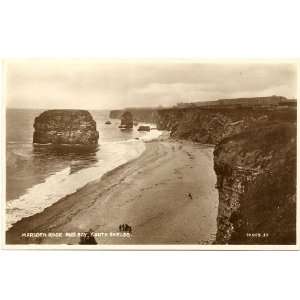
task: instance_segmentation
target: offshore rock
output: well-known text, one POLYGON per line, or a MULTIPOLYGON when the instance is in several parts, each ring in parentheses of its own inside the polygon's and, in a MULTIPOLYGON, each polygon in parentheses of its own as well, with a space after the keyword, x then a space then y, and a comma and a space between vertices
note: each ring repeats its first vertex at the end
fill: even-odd
POLYGON ((143 125, 139 126, 138 131, 150 131, 150 126, 146 126, 143 125))
POLYGON ((98 145, 99 134, 96 128, 96 123, 90 113, 85 110, 47 110, 37 117, 35 119, 34 126, 33 143, 44 144, 50 144, 61 145, 65 144, 70 145, 98 145))
POLYGON ((121 119, 121 123, 120 127, 123 128, 127 128, 125 129, 132 128, 133 128, 133 116, 131 112, 127 111, 125 111, 122 115, 121 119))
MULTIPOLYGON (((131 108, 125 110, 128 111, 132 114, 134 122, 134 125, 139 122, 152 123, 156 123, 158 115, 158 109, 154 108, 131 108)), ((110 111, 109 117, 113 119, 121 119, 122 116, 124 112, 124 110, 114 110, 110 111)))

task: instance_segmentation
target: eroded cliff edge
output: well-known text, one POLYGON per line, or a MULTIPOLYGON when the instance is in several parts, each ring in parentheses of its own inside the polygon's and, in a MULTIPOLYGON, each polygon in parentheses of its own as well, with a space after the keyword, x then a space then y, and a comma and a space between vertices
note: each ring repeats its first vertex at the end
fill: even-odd
MULTIPOLYGON (((216 239, 216 244, 295 244, 296 238, 296 109, 256 108, 251 107, 230 109, 225 107, 221 108, 194 108, 144 109, 131 110, 134 120, 156 123, 158 129, 170 131, 170 137, 189 140, 200 143, 216 145, 214 153, 214 167, 218 180, 216 186, 219 192, 218 228, 216 239)), ((116 118, 120 115, 120 111, 113 111, 110 116, 116 118)))
POLYGON ((214 152, 214 168, 217 175, 217 186, 219 193, 219 203, 217 224, 218 228, 216 239, 216 244, 295 244, 296 240, 296 125, 291 123, 274 123, 266 122, 255 126, 236 135, 231 136, 218 143, 214 152))
POLYGON ((96 128, 96 123, 90 113, 85 110, 47 110, 35 118, 34 125, 33 143, 44 144, 53 144, 58 145, 62 144, 75 145, 94 145, 98 144, 99 134, 96 128))

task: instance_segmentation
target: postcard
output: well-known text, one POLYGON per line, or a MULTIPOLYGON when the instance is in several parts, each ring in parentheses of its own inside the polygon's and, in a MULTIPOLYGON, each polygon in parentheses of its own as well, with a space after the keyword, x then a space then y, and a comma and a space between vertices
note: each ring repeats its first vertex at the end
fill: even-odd
POLYGON ((5 137, 2 149, 3 155, 4 193, 2 198, 3 232, 2 247, 8 249, 172 249, 176 250, 299 249, 299 229, 297 223, 297 109, 299 61, 290 60, 230 61, 160 60, 8 60, 4 62, 4 89, 3 130, 5 137))

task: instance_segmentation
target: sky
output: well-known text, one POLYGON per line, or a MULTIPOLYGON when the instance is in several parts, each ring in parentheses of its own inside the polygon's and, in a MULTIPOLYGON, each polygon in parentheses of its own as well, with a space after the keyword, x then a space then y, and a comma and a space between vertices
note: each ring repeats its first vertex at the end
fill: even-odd
POLYGON ((295 99, 297 95, 297 65, 290 63, 211 63, 179 61, 110 61, 76 60, 65 61, 55 60, 28 60, 26 61, 12 61, 6 62, 6 102, 8 108, 32 108, 55 109, 69 108, 84 109, 116 109, 128 107, 141 107, 172 106, 179 102, 192 102, 216 100, 222 98, 253 97, 277 95, 295 99))

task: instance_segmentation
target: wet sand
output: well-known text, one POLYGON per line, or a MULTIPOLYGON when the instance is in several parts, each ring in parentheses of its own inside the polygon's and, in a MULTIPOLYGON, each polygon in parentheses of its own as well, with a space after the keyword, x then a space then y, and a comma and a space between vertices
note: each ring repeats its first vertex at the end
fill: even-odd
POLYGON ((213 168, 213 147, 197 145, 192 143, 171 141, 163 138, 158 141, 147 142, 145 152, 137 159, 107 174, 100 179, 90 183, 75 193, 63 198, 50 207, 46 208, 43 212, 19 221, 7 232, 6 239, 7 244, 78 244, 79 237, 65 237, 65 232, 85 232, 90 229, 102 236, 96 236, 97 244, 211 244, 215 239, 218 202, 218 196, 215 188, 216 178, 213 168), (42 237, 37 238, 21 237, 23 233, 50 233, 63 233, 61 237, 56 238, 42 237), (129 224, 133 230, 131 237, 118 237, 119 224, 129 224), (117 236, 112 236, 111 232, 117 236))

